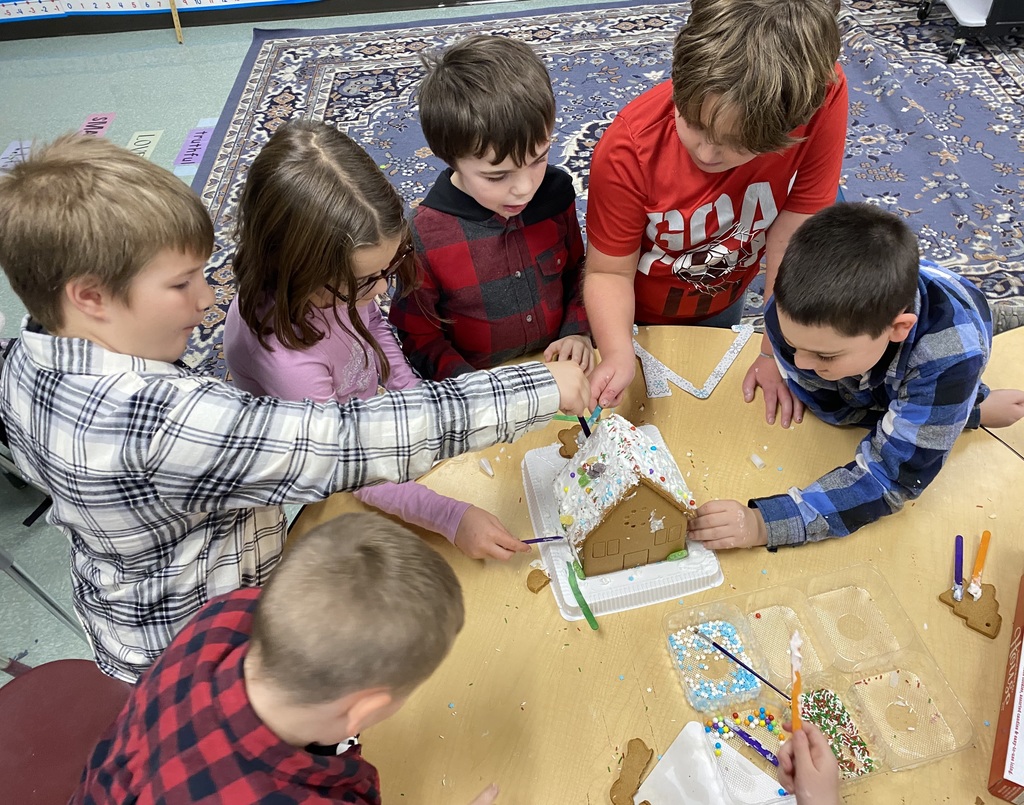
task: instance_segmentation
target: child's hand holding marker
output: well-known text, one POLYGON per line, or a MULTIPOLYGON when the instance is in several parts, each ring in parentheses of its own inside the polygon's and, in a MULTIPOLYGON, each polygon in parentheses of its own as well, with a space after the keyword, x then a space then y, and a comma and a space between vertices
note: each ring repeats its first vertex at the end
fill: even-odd
POLYGON ((786 723, 782 727, 792 735, 778 751, 778 774, 779 784, 787 791, 794 794, 798 805, 839 805, 839 779, 838 764, 825 737, 816 725, 805 721, 801 728, 794 731, 794 724, 786 723))
POLYGON ((560 395, 559 408, 565 412, 581 416, 587 409, 592 409, 597 403, 591 399, 590 384, 580 365, 572 361, 557 361, 545 364, 553 376, 558 387, 560 395))
POLYGON ((464 514, 458 525, 454 540, 455 545, 467 556, 474 559, 485 559, 489 558, 507 560, 516 552, 528 552, 530 548, 510 533, 500 520, 492 514, 476 506, 471 506, 464 514))

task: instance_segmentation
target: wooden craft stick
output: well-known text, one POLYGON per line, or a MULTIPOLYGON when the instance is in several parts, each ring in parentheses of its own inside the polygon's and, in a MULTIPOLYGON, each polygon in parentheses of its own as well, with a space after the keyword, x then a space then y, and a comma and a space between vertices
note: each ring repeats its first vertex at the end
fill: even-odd
POLYGON ((803 642, 798 631, 794 631, 790 644, 790 653, 792 673, 791 704, 791 725, 794 732, 802 728, 800 713, 800 697, 802 690, 802 681, 801 677, 802 661, 801 647, 803 642))

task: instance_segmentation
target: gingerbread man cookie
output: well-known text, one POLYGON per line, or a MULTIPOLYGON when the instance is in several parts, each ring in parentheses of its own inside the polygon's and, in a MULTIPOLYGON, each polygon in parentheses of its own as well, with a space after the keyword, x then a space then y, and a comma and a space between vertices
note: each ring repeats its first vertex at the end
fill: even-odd
POLYGON ((579 443, 578 438, 582 431, 581 427, 578 425, 573 427, 561 430, 558 434, 558 438, 561 443, 559 451, 559 455, 567 459, 571 459, 575 454, 579 447, 579 443))

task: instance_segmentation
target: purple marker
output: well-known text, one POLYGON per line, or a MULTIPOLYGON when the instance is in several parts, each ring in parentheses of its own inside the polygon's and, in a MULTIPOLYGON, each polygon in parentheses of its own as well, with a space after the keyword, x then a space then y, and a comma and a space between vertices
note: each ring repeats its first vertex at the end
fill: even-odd
POLYGON ((565 538, 561 536, 548 536, 546 537, 533 538, 522 540, 523 544, 535 544, 559 541, 564 541, 565 538))
POLYGON ((954 574, 953 599, 958 602, 962 600, 964 591, 963 584, 963 536, 958 534, 955 539, 955 551, 954 574))
POLYGON ((767 760, 775 766, 779 766, 779 761, 776 755, 766 748, 756 739, 737 726, 729 725, 730 730, 736 734, 744 741, 767 760))

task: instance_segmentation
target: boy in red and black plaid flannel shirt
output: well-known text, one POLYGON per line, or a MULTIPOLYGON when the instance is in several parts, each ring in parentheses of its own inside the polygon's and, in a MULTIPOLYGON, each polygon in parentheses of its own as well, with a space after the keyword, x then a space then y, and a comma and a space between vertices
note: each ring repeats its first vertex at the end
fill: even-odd
POLYGON ((538 56, 525 44, 502 36, 478 35, 459 42, 430 63, 419 94, 421 125, 429 147, 449 165, 414 214, 412 226, 420 270, 420 285, 404 296, 400 286, 390 313, 408 359, 424 378, 440 380, 495 365, 543 349, 546 360, 574 360, 586 371, 595 363, 581 292, 584 249, 575 207, 575 191, 568 173, 546 164, 556 112, 549 74, 538 56))
MULTIPOLYGON (((71 805, 121 805, 128 802, 159 802, 165 805, 235 805, 239 803, 380 805, 378 771, 362 757, 357 733, 394 714, 446 656, 465 619, 461 589, 454 572, 439 554, 410 532, 376 514, 348 514, 329 522, 296 540, 265 587, 230 592, 207 603, 138 682, 120 716, 93 751, 71 805)), ((499 792, 492 784, 470 805, 492 805, 499 792)))

